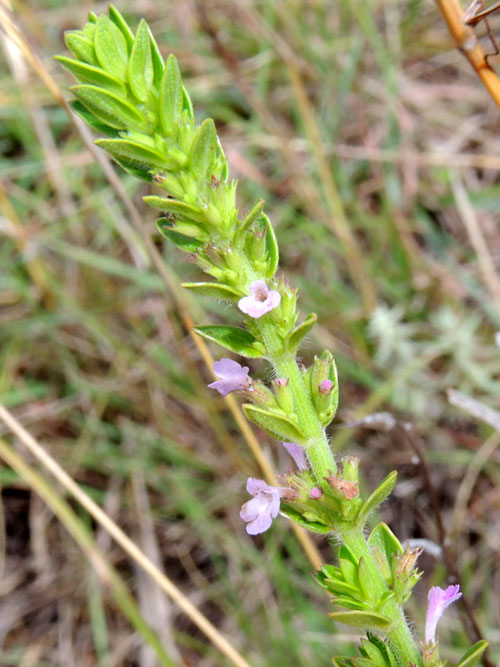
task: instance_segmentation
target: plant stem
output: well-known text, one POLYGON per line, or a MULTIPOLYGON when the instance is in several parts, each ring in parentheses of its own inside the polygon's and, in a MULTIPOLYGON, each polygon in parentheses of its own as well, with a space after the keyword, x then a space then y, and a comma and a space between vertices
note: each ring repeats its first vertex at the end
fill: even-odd
MULTIPOLYGON (((411 664, 421 667, 423 662, 401 607, 393 600, 388 600, 383 607, 383 614, 393 621, 391 628, 386 634, 389 643, 400 665, 406 667, 411 664)), ((370 580, 370 586, 376 595, 381 598, 383 594, 388 592, 389 588, 378 568, 371 551, 370 547, 367 543, 361 528, 349 525, 337 527, 337 536, 353 553, 358 559, 363 558, 367 573, 370 580)))

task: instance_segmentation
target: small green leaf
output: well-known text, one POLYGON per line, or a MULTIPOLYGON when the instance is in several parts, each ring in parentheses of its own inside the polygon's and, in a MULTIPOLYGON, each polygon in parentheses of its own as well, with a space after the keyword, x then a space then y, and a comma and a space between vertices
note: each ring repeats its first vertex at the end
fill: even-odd
POLYGON ((373 628, 384 630, 388 629, 391 625, 391 620, 381 614, 369 611, 360 611, 338 612, 332 612, 327 615, 334 620, 358 628, 366 629, 373 628))
POLYGON ((160 51, 157 43, 153 36, 148 25, 148 30, 150 38, 150 44, 151 54, 153 66, 153 83, 156 89, 159 89, 160 85, 163 75, 165 67, 163 58, 160 51))
POLYGON ((293 329, 287 336, 285 340, 285 346, 288 351, 292 353, 295 353, 299 347, 303 339, 311 330, 317 321, 317 316, 315 313, 311 313, 304 321, 293 329))
POLYGON ((194 138, 189 157, 189 162, 196 178, 204 181, 209 178, 218 145, 216 131, 214 123, 212 119, 206 119, 198 129, 194 138))
POLYGON ((112 22, 116 25, 121 32, 125 39, 127 44, 128 52, 131 53, 134 40, 134 35, 132 31, 119 11, 114 5, 110 5, 108 11, 109 17, 112 22))
POLYGON ((120 80, 98 67, 62 56, 55 56, 54 59, 58 61, 76 77, 79 81, 96 85, 120 94, 126 95, 126 91, 125 87, 120 80))
POLYGON ((97 20, 94 41, 94 45, 97 58, 103 68, 121 80, 126 82, 127 72, 128 51, 126 39, 119 28, 105 15, 100 15, 97 20))
POLYGON ((159 109, 159 115, 163 130, 170 135, 174 129, 183 110, 183 103, 184 99, 181 75, 176 58, 172 54, 167 58, 165 69, 160 86, 159 109))
POLYGON ((256 224, 262 227, 262 231, 265 232, 267 259, 268 267, 265 274, 268 278, 272 277, 276 271, 279 263, 279 250, 277 241, 273 227, 267 215, 262 212, 258 218, 256 224))
POLYGON ((370 547, 374 548, 378 546, 386 557, 389 564, 391 563, 393 557, 402 554, 404 550, 401 544, 395 535, 385 523, 381 522, 372 531, 367 541, 370 547))
POLYGON ((395 485, 397 478, 397 472, 395 471, 390 472, 362 505, 357 515, 356 520, 358 522, 364 524, 370 513, 374 510, 388 497, 395 485))
POLYGON ((147 196, 142 198, 145 203, 152 207, 193 222, 200 223, 206 222, 202 211, 182 202, 176 200, 154 196, 147 196))
POLYGON ((280 508, 280 513, 284 515, 288 518, 292 520, 311 531, 320 534, 325 534, 330 533, 332 529, 325 525, 319 522, 314 522, 306 520, 303 516, 291 508, 281 503, 280 508))
POLYGON ((89 39, 80 31, 68 31, 65 35, 65 42, 67 47, 77 59, 84 62, 92 65, 96 65, 98 64, 93 42, 89 39))
POLYGON ((128 173, 139 179, 143 180, 149 183, 153 182, 152 172, 145 169, 140 168, 142 167, 134 166, 128 162, 117 157, 113 155, 113 158, 117 164, 119 164, 122 169, 128 173))
POLYGON ((217 343, 223 347, 237 354, 251 358, 259 358, 263 356, 264 352, 263 348, 259 342, 246 330, 239 327, 224 325, 210 325, 206 326, 196 327, 193 330, 201 336, 217 343))
POLYGON ((71 109, 76 113, 93 129, 98 133, 113 137, 119 137, 119 131, 116 129, 99 121, 82 103, 76 100, 70 102, 71 109))
POLYGON ((488 642, 485 640, 480 640, 471 647, 461 658, 455 667, 473 667, 480 659, 482 655, 488 646, 488 642))
POLYGON ((223 284, 212 282, 204 282, 202 283, 181 283, 182 287, 189 289, 191 291, 201 295, 228 301, 237 301, 243 296, 232 288, 223 284))
POLYGON ((153 81, 153 65, 150 42, 150 34, 148 26, 144 19, 141 19, 135 38, 128 65, 128 79, 130 87, 135 97, 141 101, 145 102, 148 98, 153 81))
MULTIPOLYGON (((183 86, 183 106, 185 111, 187 112, 189 119, 194 120, 194 112, 191 100, 189 95, 183 86)), ((227 173, 226 176, 224 177, 227 177, 227 173)))
POLYGON ((332 664, 336 667, 379 667, 379 665, 368 659, 363 657, 349 658, 351 657, 332 657, 332 664))
POLYGON ((359 562, 358 569, 358 579, 359 583, 362 593, 362 598, 369 603, 373 603, 376 597, 372 584, 372 581, 370 576, 369 569, 364 558, 361 558, 359 562))
POLYGON ((156 167, 162 167, 165 163, 165 157, 150 147, 135 142, 129 139, 123 138, 118 139, 99 139, 95 141, 96 144, 107 151, 114 157, 118 158, 133 165, 147 167, 151 168, 156 167))
POLYGON ((134 106, 122 98, 108 91, 92 85, 84 84, 70 87, 70 89, 86 108, 96 116, 100 121, 117 129, 125 130, 130 129, 147 130, 147 123, 145 118, 141 112, 134 106))
POLYGON ((170 241, 177 247, 186 252, 195 253, 204 243, 199 239, 188 236, 180 233, 171 228, 172 223, 166 218, 159 218, 156 222, 158 229, 162 235, 170 241))
POLYGON ((304 433, 296 423, 286 415, 276 410, 264 408, 245 403, 242 407, 248 419, 259 426, 274 437, 284 440, 296 442, 304 441, 306 437, 304 433))

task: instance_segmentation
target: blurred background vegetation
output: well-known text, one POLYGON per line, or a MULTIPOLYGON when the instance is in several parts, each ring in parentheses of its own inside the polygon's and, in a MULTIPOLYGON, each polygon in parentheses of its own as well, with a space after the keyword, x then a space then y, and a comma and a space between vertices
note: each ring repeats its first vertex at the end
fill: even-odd
MULTIPOLYGON (((199 119, 213 117, 239 188, 239 209, 246 210, 263 197, 280 242, 282 271, 299 290, 301 311, 318 313, 320 324, 302 351, 304 364, 326 347, 336 355, 341 385, 341 408, 330 432, 334 450, 359 455, 367 489, 395 468, 400 481, 381 515, 401 539, 428 540, 420 565, 426 572, 408 608, 421 638, 427 588, 447 581, 431 499, 434 489, 465 593, 472 603, 483 635, 491 642, 490 660, 500 663, 499 555, 500 549, 500 434, 448 401, 446 391, 454 388, 498 409, 500 355, 494 336, 500 327, 500 239, 500 114, 453 45, 431 0, 307 1, 123 0, 116 4, 134 28, 142 15, 147 19, 164 55, 175 52, 199 119), (411 424, 426 460, 432 487, 408 442, 394 432, 362 427, 338 428, 382 409, 411 424), (338 232, 344 218, 353 241, 338 232), (353 249, 362 256, 362 270, 353 263, 353 249)), ((239 517, 247 477, 262 475, 224 401, 205 388, 211 377, 184 326, 172 292, 165 289, 113 188, 50 91, 17 53, 0 52, 0 399, 28 430, 255 666, 328 665, 333 654, 355 654, 356 633, 327 619, 332 605, 310 576, 313 569, 288 522, 281 518, 264 536, 249 538, 239 517)), ((118 602, 61 524, 22 477, 6 466, 0 469, 3 503, 1 518, 0 665, 152 667, 159 663, 153 646, 131 627, 118 602)), ((212 666, 229 664, 187 617, 173 605, 76 503, 71 506, 138 601, 143 619, 157 632, 173 664, 212 666)), ((66 95, 71 78, 50 59, 64 50, 63 31, 82 27, 88 11, 107 11, 106 3, 16 1, 11 8, 22 31, 66 95)), ((116 169, 127 192, 140 211, 145 232, 152 235, 175 282, 195 279, 195 268, 156 235, 153 212, 141 203, 151 188, 116 169)), ((440 632, 444 655, 452 664, 469 644, 466 619, 458 609, 443 621, 440 632)), ((226 306, 206 300, 186 303, 199 325, 228 319, 226 306)), ((290 465, 285 452, 261 431, 257 433, 266 455, 280 472, 290 465)), ((324 560, 332 560, 331 544, 313 537, 324 560)), ((266 369, 252 362, 252 371, 266 377, 266 369)), ((16 442, 1 425, 0 436, 16 442)))

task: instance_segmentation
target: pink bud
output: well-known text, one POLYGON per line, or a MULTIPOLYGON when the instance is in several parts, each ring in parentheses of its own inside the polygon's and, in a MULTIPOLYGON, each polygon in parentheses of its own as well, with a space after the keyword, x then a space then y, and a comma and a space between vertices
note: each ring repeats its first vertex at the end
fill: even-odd
POLYGON ((310 498, 316 500, 320 499, 322 497, 323 493, 321 489, 317 487, 313 487, 310 491, 310 498))
POLYGON ((332 390, 334 385, 332 381, 328 379, 324 379, 320 384, 319 389, 320 393, 325 395, 330 393, 332 390))

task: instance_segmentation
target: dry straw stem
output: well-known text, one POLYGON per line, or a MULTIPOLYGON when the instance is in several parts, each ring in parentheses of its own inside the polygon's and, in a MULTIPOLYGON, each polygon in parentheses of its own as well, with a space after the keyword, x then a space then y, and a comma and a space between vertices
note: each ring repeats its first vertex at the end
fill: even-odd
MULTIPOLYGON (((135 230, 142 240, 150 259, 166 286, 168 293, 172 295, 184 325, 192 338, 203 360, 212 373, 214 359, 204 340, 195 334, 193 330, 194 323, 187 306, 188 300, 185 292, 181 292, 157 248, 145 231, 139 212, 126 192, 121 181, 113 169, 107 156, 93 144, 92 136, 84 124, 73 113, 55 81, 39 57, 24 37, 9 12, 5 0, 0 0, 0 25, 6 34, 18 47, 29 64, 45 84, 60 105, 65 109, 83 140, 86 147, 92 154, 101 167, 105 176, 125 208, 135 230)), ((234 397, 229 395, 224 399, 264 476, 269 483, 274 483, 276 476, 272 466, 264 455, 261 445, 250 427, 234 397)), ((292 528, 313 567, 318 570, 324 562, 309 535, 302 527, 292 523, 292 528)))
POLYGON ((157 567, 109 517, 74 481, 15 418, 4 406, 0 404, 0 418, 19 439, 48 472, 74 497, 117 543, 143 568, 170 598, 198 627, 217 648, 235 665, 239 667, 250 667, 249 664, 210 622, 157 567))
POLYGON ((463 22, 464 12, 458 0, 435 0, 447 24, 450 33, 456 45, 464 54, 472 66, 498 107, 500 108, 500 80, 488 64, 484 53, 479 45, 476 37, 472 29, 463 22))

